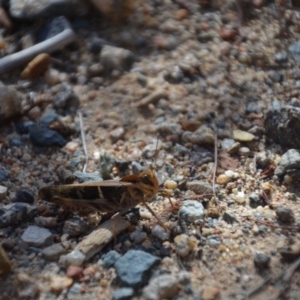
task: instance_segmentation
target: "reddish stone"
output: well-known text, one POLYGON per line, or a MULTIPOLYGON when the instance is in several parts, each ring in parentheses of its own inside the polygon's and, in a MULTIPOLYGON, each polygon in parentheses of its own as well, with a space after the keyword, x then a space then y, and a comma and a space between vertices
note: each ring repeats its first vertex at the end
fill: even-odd
POLYGON ((222 29, 220 33, 220 37, 224 40, 231 40, 231 41, 235 39, 237 34, 237 31, 234 29, 228 29, 224 28, 226 29, 222 29))
POLYGON ((77 278, 81 277, 83 272, 83 268, 82 268, 78 266, 70 265, 67 270, 66 275, 69 277, 74 279, 77 278))

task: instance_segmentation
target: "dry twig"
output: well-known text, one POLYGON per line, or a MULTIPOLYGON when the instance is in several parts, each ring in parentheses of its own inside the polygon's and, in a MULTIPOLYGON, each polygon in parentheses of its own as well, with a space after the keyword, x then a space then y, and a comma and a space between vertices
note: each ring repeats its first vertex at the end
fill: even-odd
POLYGON ((30 61, 39 54, 44 53, 51 53, 64 47, 68 44, 75 41, 76 37, 74 31, 69 27, 68 27, 58 34, 46 40, 31 47, 10 55, 6 56, 0 60, 0 74, 3 74, 9 71, 24 65, 30 61))
POLYGON ((118 235, 119 233, 123 231, 130 226, 130 222, 126 220, 119 214, 117 214, 99 226, 99 228, 95 230, 87 236, 76 246, 74 250, 78 250, 82 252, 85 256, 85 260, 87 261, 97 253, 110 242, 113 240, 114 236, 118 235))
POLYGON ((85 157, 85 164, 83 170, 84 173, 86 170, 89 158, 87 150, 86 142, 85 137, 83 121, 82 113, 79 110, 78 113, 80 124, 80 128, 82 141, 85 157))

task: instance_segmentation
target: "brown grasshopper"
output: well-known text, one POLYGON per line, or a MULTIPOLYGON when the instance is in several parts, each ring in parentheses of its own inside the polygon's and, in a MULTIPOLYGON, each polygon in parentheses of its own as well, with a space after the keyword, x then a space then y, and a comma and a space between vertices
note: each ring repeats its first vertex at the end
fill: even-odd
POLYGON ((123 214, 140 203, 143 203, 147 208, 155 217, 163 228, 166 229, 164 225, 147 203, 153 201, 159 190, 159 186, 157 178, 152 170, 147 170, 140 173, 126 176, 118 180, 110 180, 99 182, 91 182, 79 184, 69 184, 65 185, 44 187, 39 190, 39 198, 56 204, 67 210, 86 214, 97 211, 105 213, 114 214, 116 213, 123 214))

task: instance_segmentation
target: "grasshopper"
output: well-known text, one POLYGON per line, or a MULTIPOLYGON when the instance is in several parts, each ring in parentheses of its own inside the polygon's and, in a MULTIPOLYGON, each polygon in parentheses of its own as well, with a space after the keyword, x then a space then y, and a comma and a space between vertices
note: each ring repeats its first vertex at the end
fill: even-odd
POLYGON ((156 196, 159 190, 159 186, 157 178, 152 170, 149 169, 138 174, 129 175, 117 180, 108 180, 100 182, 91 182, 79 184, 70 184, 44 187, 39 190, 39 198, 61 206, 64 210, 75 211, 86 214, 97 211, 110 214, 123 214, 140 203, 143 203, 154 216, 162 227, 166 229, 164 225, 147 203, 152 202, 156 196))

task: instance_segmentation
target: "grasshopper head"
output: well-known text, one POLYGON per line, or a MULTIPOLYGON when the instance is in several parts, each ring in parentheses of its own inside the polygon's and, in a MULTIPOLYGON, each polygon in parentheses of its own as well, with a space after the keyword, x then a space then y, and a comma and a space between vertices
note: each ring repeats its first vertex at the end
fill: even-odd
POLYGON ((147 202, 152 201, 158 192, 159 186, 156 176, 152 170, 142 171, 138 176, 139 176, 139 186, 142 191, 144 195, 146 203, 147 202))

